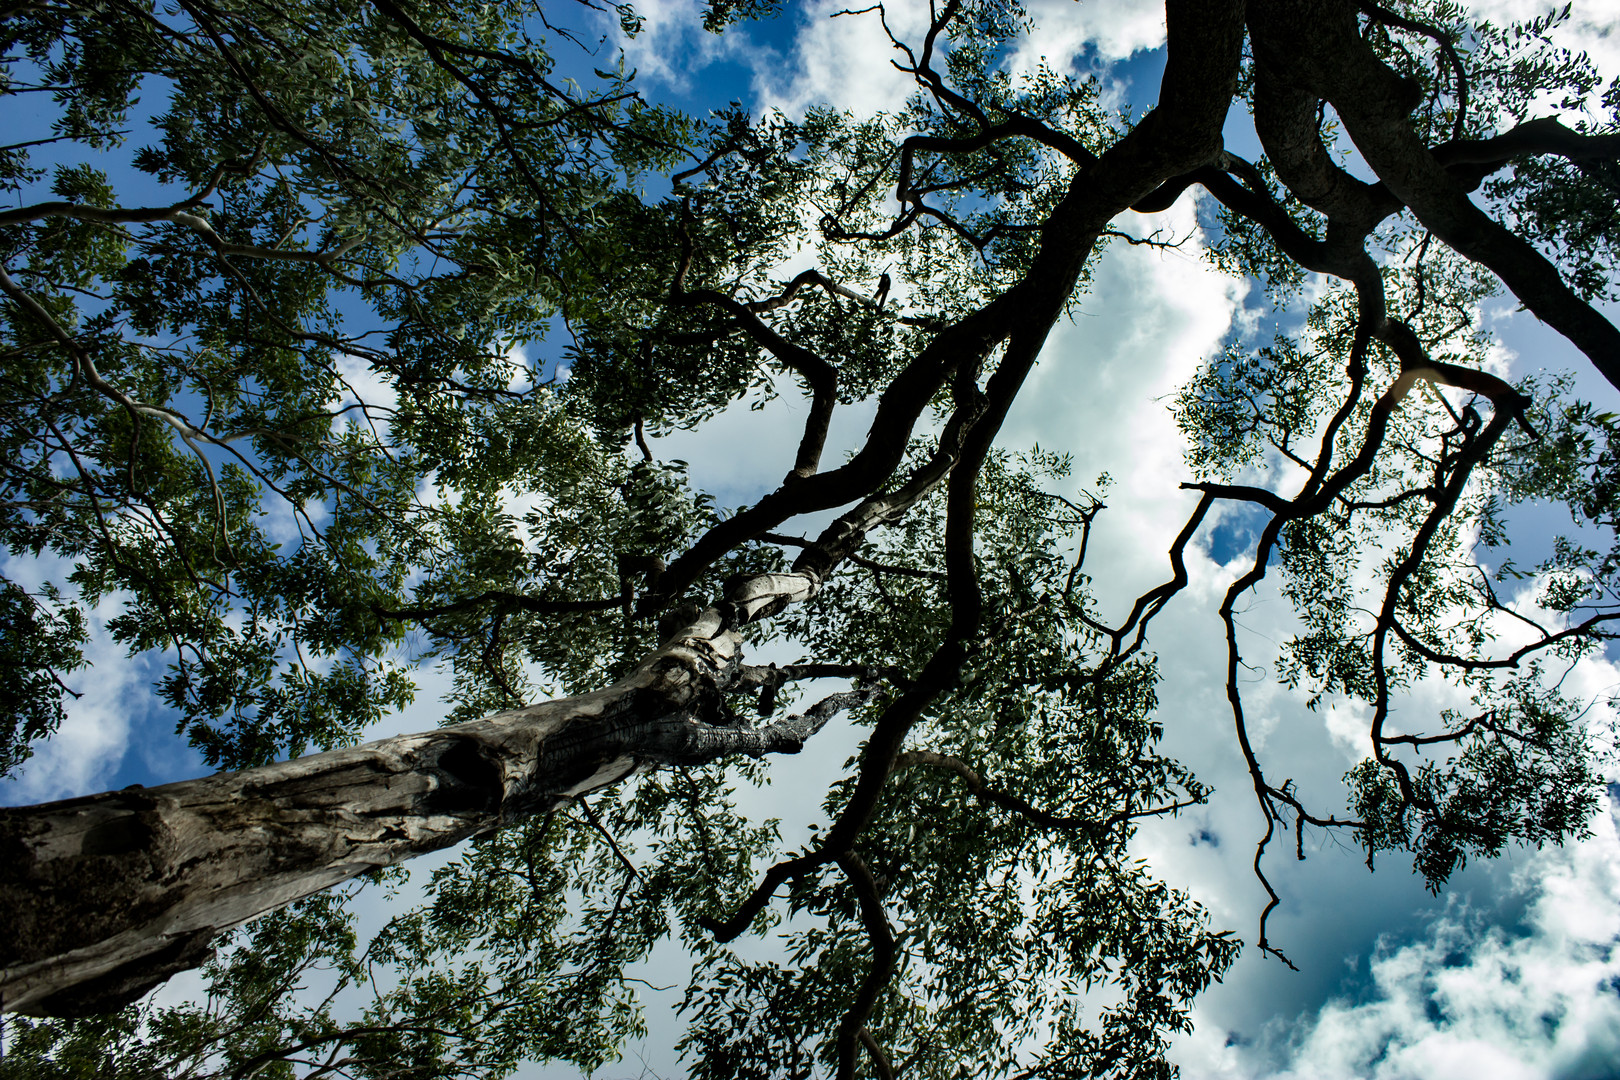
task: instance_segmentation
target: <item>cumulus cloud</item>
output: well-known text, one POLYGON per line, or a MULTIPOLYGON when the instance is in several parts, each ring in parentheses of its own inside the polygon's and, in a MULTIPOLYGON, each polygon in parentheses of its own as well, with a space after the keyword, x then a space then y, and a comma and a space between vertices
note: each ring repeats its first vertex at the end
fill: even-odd
MULTIPOLYGON (((763 397, 755 391, 739 399, 711 419, 691 429, 675 431, 650 441, 657 458, 687 461, 693 487, 713 494, 720 506, 734 506, 757 499, 763 493, 777 487, 792 468, 810 403, 801 381, 780 372, 772 377, 772 391, 777 398, 758 409, 763 397)), ((821 459, 825 469, 841 464, 846 454, 864 444, 876 403, 865 401, 835 408, 821 459)))
POLYGON ((1529 900, 1520 929, 1507 929, 1459 902, 1435 917, 1416 941, 1382 941, 1370 959, 1363 993, 1336 998, 1294 1031, 1278 1025, 1257 1041, 1245 1040, 1217 1027, 1204 1028, 1183 1043, 1180 1058, 1188 1080, 1209 1077, 1266 1077, 1272 1080, 1408 1080, 1475 1080, 1479 1078, 1609 1078, 1620 1055, 1620 860, 1613 801, 1588 840, 1538 855, 1521 868, 1515 885, 1529 900))
MULTIPOLYGON (((334 368, 339 379, 339 391, 328 405, 331 410, 350 410, 343 415, 348 423, 364 423, 364 413, 353 407, 361 405, 373 406, 385 410, 393 409, 397 401, 397 390, 393 384, 363 358, 348 354, 341 354, 335 359, 334 368)), ((386 438, 386 425, 380 431, 386 438)))
MULTIPOLYGON (((1559 44, 1573 51, 1587 53, 1605 78, 1620 76, 1620 33, 1615 32, 1620 23, 1620 12, 1605 3, 1573 4, 1568 17, 1552 35, 1559 44)), ((1472 0, 1467 5, 1474 20, 1488 20, 1498 26, 1516 22, 1527 22, 1561 10, 1560 6, 1547 0, 1472 0)))
POLYGON ((1009 59, 1007 68, 1016 74, 1032 71, 1041 63, 1061 72, 1075 64, 1090 61, 1106 62, 1127 59, 1140 52, 1161 47, 1167 38, 1164 3, 1150 0, 1032 0, 1026 5, 1038 32, 1022 39, 1009 59))
POLYGON ((685 93, 692 89, 692 80, 704 69, 717 62, 748 52, 746 33, 742 30, 718 35, 707 32, 702 26, 703 4, 698 0, 637 0, 635 10, 641 21, 641 30, 633 37, 626 37, 618 26, 615 15, 611 19, 611 37, 623 52, 627 66, 635 71, 639 80, 650 86, 685 93))
MULTIPOLYGON (((835 15, 843 5, 816 0, 797 6, 794 15, 801 22, 790 53, 785 58, 763 51, 754 61, 754 89, 760 109, 779 109, 790 117, 802 117, 810 106, 825 104, 864 117, 901 109, 916 88, 912 77, 896 69, 892 61, 904 59, 884 31, 877 12, 835 15)), ((928 26, 928 6, 918 0, 886 4, 887 25, 898 39, 919 46, 928 26)))
POLYGON ((123 760, 129 742, 131 716, 142 713, 150 696, 149 675, 142 665, 125 660, 122 648, 109 641, 104 629, 106 612, 96 611, 90 618, 92 638, 85 651, 94 673, 92 677, 69 677, 68 683, 84 696, 69 702, 60 729, 35 747, 34 755, 18 770, 15 782, 0 792, 8 803, 27 804, 76 796, 105 787, 123 760))
MULTIPOLYGON (((149 709, 153 668, 149 658, 129 658, 124 647, 112 640, 105 623, 120 611, 128 597, 112 593, 87 612, 89 636, 84 653, 88 666, 65 676, 69 687, 81 695, 77 699, 65 696, 65 716, 57 731, 35 745, 33 754, 0 789, 0 802, 19 805, 72 797, 105 787, 122 763, 131 742, 131 721, 149 709)), ((9 558, 4 565, 4 576, 34 593, 48 580, 62 584, 74 567, 68 560, 44 558, 9 558)))
POLYGON ((1169 574, 1165 553, 1198 499, 1178 487, 1191 476, 1182 459, 1183 439, 1168 406, 1175 392, 1219 346, 1238 314, 1246 288, 1241 282, 1214 271, 1199 256, 1192 201, 1188 198, 1161 215, 1130 215, 1133 231, 1192 238, 1180 248, 1168 250, 1115 244, 1098 262, 1090 292, 1081 298, 1076 316, 1055 328, 1038 365, 1008 417, 1003 440, 1013 445, 1033 445, 1073 455, 1075 482, 1089 484, 1103 471, 1115 481, 1093 538, 1092 565, 1110 568, 1100 599, 1111 606, 1125 603, 1169 574))
MULTIPOLYGON (((785 57, 767 49, 751 49, 755 91, 760 108, 777 108, 796 118, 813 105, 827 104, 863 117, 900 109, 917 89, 914 80, 894 66, 905 58, 890 41, 876 12, 842 15, 843 5, 823 0, 812 0, 793 9, 800 26, 785 57)), ((1112 2, 1095 0, 1034 0, 1026 5, 1037 31, 1016 40, 1003 65, 1013 76, 1027 76, 1043 65, 1060 72, 1126 58, 1165 44, 1164 6, 1151 0, 1112 2)), ((920 0, 902 0, 884 5, 888 32, 918 50, 929 26, 929 7, 920 0)))

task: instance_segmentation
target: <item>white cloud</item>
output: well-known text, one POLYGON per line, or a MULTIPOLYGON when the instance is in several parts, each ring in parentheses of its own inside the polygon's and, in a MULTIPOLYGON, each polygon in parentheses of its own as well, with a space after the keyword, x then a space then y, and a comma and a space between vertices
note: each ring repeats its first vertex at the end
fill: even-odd
POLYGON ((263 493, 261 527, 270 541, 290 551, 310 536, 309 528, 319 529, 330 517, 330 510, 324 503, 314 500, 305 500, 296 511, 293 503, 266 489, 263 493))
MULTIPOLYGON (((1620 12, 1614 5, 1598 2, 1585 2, 1572 4, 1569 19, 1554 31, 1553 38, 1560 46, 1589 55, 1605 80, 1620 76, 1620 12)), ((1515 22, 1527 22, 1561 10, 1561 6, 1548 0, 1473 0, 1467 5, 1474 20, 1487 20, 1499 26, 1515 22)))
MULTIPOLYGON (((1038 445, 1074 455, 1074 482, 1089 486, 1099 472, 1108 471, 1116 483, 1093 534, 1090 566, 1109 568, 1098 597, 1112 610, 1168 577, 1167 549, 1196 504, 1198 496, 1177 486, 1192 476, 1182 460, 1183 439, 1169 408, 1172 395, 1216 349, 1239 311, 1245 285, 1208 267, 1195 237, 1176 250, 1113 245, 1098 263, 1091 291, 1080 299, 1077 316, 1055 328, 1037 367, 1009 415, 1003 441, 1013 445, 1038 445)), ((1129 215, 1128 228, 1145 234, 1161 226, 1167 235, 1186 236, 1194 230, 1192 201, 1188 198, 1160 216, 1129 215)))
POLYGON ((84 696, 69 701, 61 727, 46 740, 36 744, 33 756, 15 773, 16 781, 5 790, 6 801, 25 804, 72 797, 104 788, 121 763, 129 742, 131 712, 141 712, 151 692, 141 667, 124 660, 121 647, 106 646, 101 616, 92 617, 94 638, 85 652, 94 669, 90 676, 69 677, 67 681, 84 696))
POLYGON ((1371 707, 1362 701, 1339 700, 1328 705, 1324 712, 1324 722, 1330 736, 1352 763, 1360 760, 1366 756, 1366 744, 1371 716, 1371 707))
POLYGON ((512 367, 512 374, 508 382, 508 389, 518 393, 534 386, 534 379, 542 364, 531 363, 529 354, 531 349, 519 343, 512 343, 502 350, 505 358, 512 367))
MULTIPOLYGON (((799 379, 781 372, 771 378, 777 398, 760 409, 752 407, 761 397, 753 391, 698 427, 648 441, 659 459, 687 461, 693 488, 711 493, 722 508, 740 505, 757 499, 761 493, 775 489, 793 466, 810 403, 799 379)), ((864 444, 876 403, 865 401, 835 408, 821 459, 824 471, 842 463, 847 452, 864 444)))
MULTIPOLYGON (((0 800, 12 804, 28 804, 77 796, 104 787, 120 766, 129 747, 131 720, 146 712, 151 696, 151 660, 147 657, 128 658, 125 648, 111 639, 105 623, 121 611, 128 598, 125 594, 110 594, 86 614, 89 639, 83 648, 87 666, 64 676, 66 684, 81 695, 76 699, 64 694, 65 716, 59 728, 48 738, 35 743, 33 755, 0 788, 0 800)), ((47 579, 62 585, 73 567, 68 560, 12 558, 5 561, 4 576, 35 593, 47 579)))
MULTIPOLYGON (((801 25, 790 54, 785 58, 765 49, 753 49, 754 87, 760 109, 778 108, 791 117, 800 117, 811 105, 826 104, 862 117, 899 110, 917 89, 914 79, 894 66, 907 58, 893 46, 876 12, 833 15, 846 7, 828 0, 811 0, 793 9, 801 25)), ((1120 59, 1162 46, 1166 37, 1163 5, 1149 0, 1106 2, 1102 0, 1033 0, 1027 5, 1036 30, 1015 42, 1003 66, 1015 76, 1032 74, 1042 63, 1058 71, 1120 59)), ((918 53, 929 25, 929 6, 919 0, 886 3, 887 30, 918 53)))
POLYGON ((1021 40, 1006 64, 1014 74, 1032 72, 1042 61, 1061 73, 1089 56, 1092 61, 1111 61, 1127 59, 1139 51, 1156 49, 1166 42, 1165 6, 1156 0, 1032 0, 1026 5, 1036 27, 1035 34, 1021 40))
MULTIPOLYGON (((896 69, 892 61, 905 59, 888 38, 876 12, 835 15, 843 5, 815 0, 794 8, 800 25, 791 55, 785 58, 763 51, 754 58, 754 88, 761 111, 776 108, 791 117, 801 117, 811 105, 825 104, 864 117, 900 109, 917 88, 912 77, 896 69)), ((888 26, 895 36, 919 49, 928 25, 928 7, 917 0, 886 4, 888 26)))
POLYGON ((1611 807, 1589 840, 1536 856, 1521 870, 1517 882, 1530 901, 1519 933, 1495 926, 1463 904, 1452 904, 1417 939, 1403 944, 1383 943, 1370 959, 1367 986, 1359 1001, 1335 999, 1297 1030, 1273 1029, 1276 1048, 1246 1045, 1221 1029, 1207 1027, 1181 1044, 1183 1073, 1191 1080, 1209 1077, 1268 1077, 1272 1080, 1363 1078, 1370 1080, 1458 1080, 1613 1076, 1613 1063, 1620 1059, 1620 865, 1620 844, 1611 807))
POLYGON ((634 38, 626 38, 618 27, 616 14, 606 10, 603 17, 611 23, 614 42, 623 50, 626 64, 643 83, 684 92, 691 90, 693 78, 710 64, 749 52, 745 28, 739 27, 722 34, 712 34, 702 28, 703 4, 698 0, 639 0, 634 6, 642 27, 634 38))
POLYGON ((334 365, 343 387, 330 405, 334 408, 360 403, 392 409, 397 400, 397 393, 392 383, 363 358, 348 354, 339 354, 334 365))

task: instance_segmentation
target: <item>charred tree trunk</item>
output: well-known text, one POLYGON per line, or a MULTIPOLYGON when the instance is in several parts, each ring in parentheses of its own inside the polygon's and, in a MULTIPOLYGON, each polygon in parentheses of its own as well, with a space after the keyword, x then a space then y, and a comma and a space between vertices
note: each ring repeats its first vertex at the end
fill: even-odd
POLYGON ((739 723, 720 696, 739 664, 739 636, 732 626, 814 592, 816 581, 806 575, 768 575, 748 581, 731 602, 707 610, 651 654, 627 677, 599 692, 529 706, 475 721, 257 768, 147 789, 136 788, 0 812, 0 1008, 39 1015, 79 1015, 116 1009, 207 957, 216 936, 246 920, 354 877, 566 805, 571 799, 661 764, 698 764, 728 755, 793 752, 849 699, 840 695, 801 715, 755 728, 739 723))

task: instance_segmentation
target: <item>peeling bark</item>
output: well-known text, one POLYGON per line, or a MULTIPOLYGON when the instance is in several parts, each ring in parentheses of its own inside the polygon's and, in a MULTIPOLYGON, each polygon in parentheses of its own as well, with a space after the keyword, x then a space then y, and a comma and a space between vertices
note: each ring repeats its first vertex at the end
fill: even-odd
POLYGON ((424 733, 405 735, 278 764, 147 789, 135 788, 41 805, 0 810, 0 1006, 9 1011, 58 1016, 106 1012, 133 1001, 173 974, 203 962, 218 934, 266 912, 354 877, 566 805, 575 798, 661 764, 695 765, 733 754, 795 753, 851 696, 832 697, 806 713, 760 727, 748 727, 730 713, 720 695, 740 663, 737 624, 813 594, 817 582, 802 575, 768 575, 738 583, 729 601, 706 610, 614 685, 592 694, 555 700, 424 733))
MULTIPOLYGON (((929 701, 955 678, 980 611, 971 546, 974 479, 988 447, 1109 221, 1170 179, 1218 160, 1227 106, 1236 83, 1242 38, 1242 5, 1234 0, 1169 0, 1169 53, 1160 106, 1097 159, 1086 158, 1042 230, 1040 246, 1023 280, 932 338, 882 393, 867 444, 838 469, 799 476, 711 530, 670 566, 641 600, 644 615, 662 610, 720 556, 793 516, 857 500, 800 559, 793 573, 747 577, 614 685, 591 694, 534 705, 467 723, 231 774, 0 812, 0 1008, 44 1015, 73 1015, 115 1009, 205 958, 217 935, 255 916, 354 877, 551 810, 649 767, 707 762, 728 755, 794 752, 852 697, 841 694, 800 715, 755 728, 738 721, 721 698, 740 668, 737 627, 809 598, 870 529, 892 521, 948 478, 947 557, 952 636, 873 730, 851 806, 832 831, 837 859, 868 820, 908 729, 929 701), (874 494, 894 475, 926 404, 952 380, 957 407, 937 453, 897 490, 874 494), (982 393, 975 384, 980 367, 998 347, 1004 354, 982 393)), ((782 863, 727 925, 733 937, 793 867, 782 863)), ((809 379, 819 371, 811 356, 777 350, 809 379)))

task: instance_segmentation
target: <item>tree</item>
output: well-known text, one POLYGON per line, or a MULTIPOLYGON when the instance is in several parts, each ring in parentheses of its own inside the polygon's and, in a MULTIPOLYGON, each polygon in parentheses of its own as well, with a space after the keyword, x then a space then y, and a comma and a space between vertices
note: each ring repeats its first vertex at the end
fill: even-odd
MULTIPOLYGON (((1476 306, 1500 284, 1620 385, 1620 335, 1594 305, 1611 289, 1617 136, 1585 112, 1599 89, 1589 64, 1548 44, 1555 18, 1509 29, 1472 25, 1449 3, 1358 7, 1339 0, 1167 3, 1168 53, 1157 105, 1140 119, 1110 114, 1091 83, 1054 70, 1014 79, 1000 65, 1027 14, 998 0, 944 3, 919 42, 894 42, 919 91, 905 111, 866 122, 815 109, 800 122, 733 111, 703 124, 644 104, 623 70, 555 78, 566 36, 545 11, 462 14, 410 4, 291 6, 32 8, 7 15, 8 55, 65 103, 59 138, 110 141, 137 85, 174 87, 138 167, 184 194, 136 207, 85 165, 57 170, 57 199, 6 211, 8 550, 73 556, 80 596, 130 595, 118 634, 174 657, 162 689, 190 737, 233 774, 4 812, 4 1005, 47 1016, 111 1010, 206 956, 219 933, 262 912, 421 853, 479 836, 422 913, 400 916, 375 958, 418 964, 448 942, 489 950, 492 967, 406 1009, 402 1039, 442 1005, 464 1018, 561 973, 591 990, 581 1033, 491 1048, 480 1064, 428 1046, 421 1069, 498 1071, 522 1052, 600 1061, 604 1031, 626 1025, 623 969, 675 925, 700 960, 687 1000, 695 1074, 1166 1075, 1165 1040, 1238 946, 1128 855, 1133 822, 1203 798, 1189 771, 1157 754, 1150 625, 1186 584, 1185 552, 1218 499, 1250 507, 1262 522, 1251 568, 1227 592, 1228 700, 1264 820, 1255 873, 1278 826, 1346 831, 1368 851, 1403 850, 1434 889, 1466 859, 1578 835, 1595 806, 1598 767, 1580 712, 1539 669, 1601 647, 1614 617, 1615 553, 1566 542, 1535 572, 1546 619, 1501 647, 1502 619, 1519 617, 1475 563, 1471 539, 1501 544, 1513 503, 1553 496, 1596 531, 1615 528, 1614 418, 1551 382, 1510 384, 1485 369, 1476 306), (1222 265, 1254 278, 1304 319, 1267 346, 1238 338, 1177 399, 1200 501, 1168 553, 1167 580, 1118 614, 1089 600, 1085 551, 1101 496, 1063 491, 1065 462, 997 449, 1000 425, 1103 244, 1200 189, 1222 265), (1278 675, 1368 706, 1368 758, 1348 775, 1348 805, 1270 779, 1245 727, 1235 605, 1276 566, 1303 622, 1278 675), (809 405, 798 453, 778 488, 724 515, 653 454, 645 435, 693 424, 767 383, 772 369, 802 382, 809 405), (848 777, 826 795, 831 826, 800 853, 776 855, 775 825, 738 818, 730 789, 846 711, 869 732, 848 777), (459 699, 446 728, 357 747, 340 745, 410 690, 395 662, 408 625, 457 670, 459 699), (1390 726, 1391 700, 1423 677, 1454 679, 1478 705, 1418 732, 1390 726), (868 441, 842 465, 821 461, 833 410, 875 399, 868 441), (513 371, 512 346, 561 333, 570 374, 513 371), (724 946, 783 917, 789 962, 761 962, 724 946), (1245 162, 1222 144, 1234 95, 1250 114, 1265 157, 1245 162), (748 665, 742 649, 773 635, 801 644, 808 660, 786 667, 748 665), (397 397, 344 404, 341 380, 357 356, 397 397), (848 686, 778 720, 797 683, 822 676, 848 686), (256 515, 285 506, 302 524, 280 547, 256 515), (780 531, 801 515, 838 510, 814 537, 780 531), (1342 142, 1379 178, 1360 181, 1333 156, 1342 142), (663 171, 668 194, 638 195, 643 174, 663 171), (539 679, 566 695, 532 705, 539 679)), ((9 589, 14 686, 63 678, 82 632, 68 592, 9 589)), ((275 1013, 260 1064, 350 1036, 275 1013)), ((11 760, 54 722, 49 700, 20 714, 11 760)), ((777 7, 712 2, 713 26, 777 7)), ((356 1049, 361 1072, 406 1053, 356 1049)), ((49 1026, 25 1029, 42 1047, 71 1045, 49 1026)))

